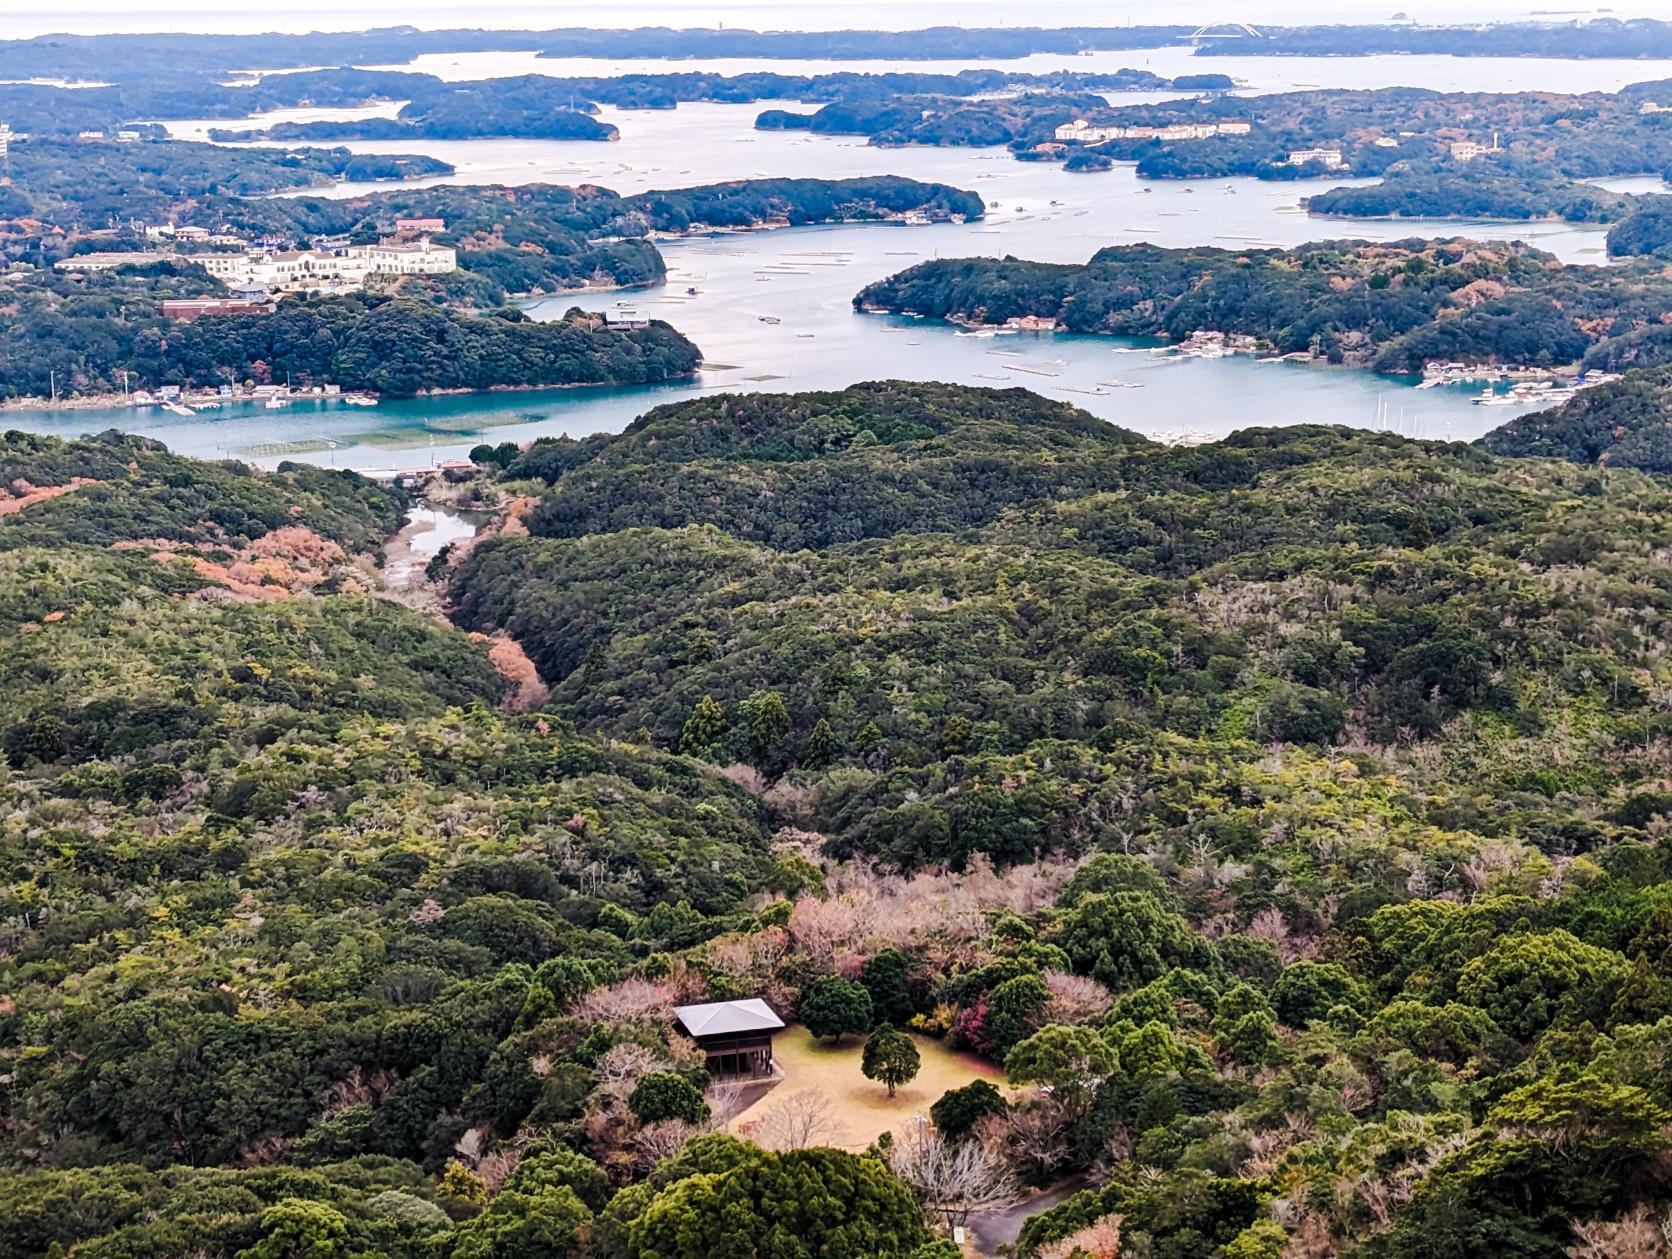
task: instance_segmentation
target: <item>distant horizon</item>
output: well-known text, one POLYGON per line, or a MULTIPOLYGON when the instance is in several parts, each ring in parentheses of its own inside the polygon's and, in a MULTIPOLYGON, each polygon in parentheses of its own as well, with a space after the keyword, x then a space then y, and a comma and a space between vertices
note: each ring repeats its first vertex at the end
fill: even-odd
POLYGON ((467 6, 455 0, 353 0, 346 4, 314 0, 293 0, 280 11, 236 12, 215 0, 176 0, 141 10, 117 0, 85 0, 70 6, 28 8, 6 17, 5 38, 26 39, 49 35, 151 34, 258 35, 342 34, 389 27, 516 31, 574 29, 628 30, 645 27, 774 31, 909 30, 938 26, 1055 28, 1186 24, 1194 22, 1245 21, 1257 25, 1387 25, 1399 14, 1424 25, 1669 17, 1664 4, 1629 3, 1595 8, 1540 9, 1522 0, 1472 0, 1459 6, 1426 0, 1402 4, 1397 0, 1290 0, 1281 4, 1244 4, 1207 0, 1161 15, 1142 4, 1110 5, 1092 0, 960 0, 914 0, 900 5, 870 0, 840 6, 823 0, 782 0, 778 3, 683 4, 666 0, 624 0, 617 4, 579 4, 558 9, 532 0, 491 0, 467 6))

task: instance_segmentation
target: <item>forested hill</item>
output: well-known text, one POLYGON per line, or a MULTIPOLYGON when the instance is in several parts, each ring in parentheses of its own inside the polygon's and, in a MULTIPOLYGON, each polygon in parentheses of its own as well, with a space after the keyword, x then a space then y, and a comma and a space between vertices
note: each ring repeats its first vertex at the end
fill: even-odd
MULTIPOLYGON (((973 1093, 934 1115, 1042 1182, 1101 1161, 1109 1180, 1028 1223, 1021 1255, 1065 1255, 1120 1233, 1122 1251, 1209 1257, 1311 1253, 1557 1258, 1588 1237, 1605 1253, 1659 1245, 1672 1021, 1666 966, 1669 886, 1666 675, 1672 517, 1665 482, 1619 468, 1498 459, 1476 448, 1321 427, 1246 432, 1205 448, 1163 449, 1018 393, 879 383, 834 394, 708 399, 658 411, 622 436, 495 453, 510 493, 548 482, 522 536, 483 541, 453 571, 457 619, 518 638, 554 689, 546 711, 588 729, 748 768, 780 815, 836 853, 913 870, 1007 865, 1016 887, 1057 854, 1099 850, 1055 897, 1055 913, 988 918, 1003 943, 969 967, 938 946, 945 902, 916 930, 891 890, 854 892, 850 905, 910 942, 862 975, 863 995, 1027 1077, 1075 1090, 989 1120, 973 1093), (945 468, 976 458, 996 500, 986 511, 957 511, 940 486, 945 468), (895 994, 896 965, 946 1004, 895 994), (1054 1116, 1068 1131, 1041 1142, 1018 1134, 1054 1116), (880 484, 856 505, 857 466, 880 484)), ((810 939, 840 915, 792 917, 792 938, 810 939)), ((923 873, 904 895, 929 896, 942 876, 923 873)))
MULTIPOLYGON (((117 434, 68 443, 9 433, 0 439, 0 732, 8 805, 0 836, 0 1096, 0 1253, 11 1259, 64 1253, 151 1256, 323 1253, 340 1237, 363 1256, 436 1256, 553 1254, 531 1238, 575 1233, 612 1190, 598 1164, 570 1152, 598 1058, 617 1034, 553 1017, 577 992, 633 973, 645 944, 673 948, 688 919, 752 923, 746 900, 770 868, 762 810, 736 787, 681 760, 580 738, 542 718, 496 711, 509 689, 483 644, 378 596, 375 561, 407 501, 348 472, 203 464, 117 434), (546 1133, 490 1216, 479 1176, 436 1177, 470 1128, 546 1133), (635 945, 599 926, 661 914, 635 945), (545 1181, 575 1174, 583 1197, 545 1181)), ((905 1237, 922 1228, 902 1189, 905 1237)))
POLYGON ((954 529, 988 522, 1011 504, 1107 487, 1107 470, 1093 455, 1148 444, 1146 440, 1025 390, 974 390, 949 385, 885 383, 794 395, 724 395, 654 409, 614 439, 537 444, 516 462, 516 475, 537 477, 553 486, 529 521, 535 533, 574 537, 640 525, 716 524, 729 532, 785 551, 887 535, 906 529, 954 529))
MULTIPOLYGON (((1351 554, 1461 549, 1500 574, 1483 580, 1513 601, 1514 564, 1586 560, 1652 523, 1652 511, 1611 538, 1594 526, 1561 527, 1559 504, 1582 475, 1562 464, 1529 472, 1474 451, 1320 428, 1250 433, 1205 448, 1165 449, 1024 391, 880 382, 832 394, 719 396, 657 409, 619 437, 536 443, 504 475, 551 484, 524 520, 531 535, 478 546, 453 581, 459 619, 470 629, 508 628, 525 643, 570 715, 676 746, 686 717, 705 693, 733 706, 759 685, 784 688, 794 727, 777 753, 793 760, 826 703, 839 706, 847 740, 872 721, 891 758, 934 759, 912 735, 944 703, 970 721, 992 749, 1018 752, 1036 737, 1094 738, 1137 720, 1198 738, 1219 727, 1250 693, 1208 660, 1223 647, 1191 607, 1200 584, 1304 580, 1372 581, 1338 569, 1351 554), (915 661, 894 692, 895 653, 915 642, 915 661), (1119 698, 1134 681, 1148 697, 1135 707, 1119 698), (1125 629, 1101 630, 1106 614, 1125 629)), ((1255 730, 1434 734, 1460 713, 1501 694, 1487 676, 1510 667, 1554 624, 1535 615, 1511 632, 1482 625, 1431 638, 1441 621, 1474 627, 1481 592, 1408 589, 1413 606, 1385 609, 1368 585, 1335 610, 1310 613, 1307 633, 1356 645, 1289 676, 1250 643, 1232 653, 1285 697, 1241 713, 1255 730)), ((1615 492, 1649 512, 1661 487, 1620 472, 1615 492)), ((852 842, 890 846, 873 814, 852 842)))
POLYGON ((296 168, 277 172, 258 159, 251 174, 235 176, 223 147, 175 142, 62 146, 62 161, 29 159, 11 186, 0 191, 0 229, 0 255, 41 266, 87 248, 155 247, 103 231, 112 217, 136 215, 284 240, 342 236, 367 244, 394 231, 399 218, 440 218, 446 226, 431 237, 458 250, 459 273, 424 281, 448 301, 492 307, 513 293, 550 292, 589 285, 638 285, 660 280, 666 270, 650 236, 707 228, 731 229, 899 218, 911 212, 976 219, 984 213, 981 197, 948 185, 893 176, 842 179, 764 178, 622 195, 594 184, 574 187, 546 184, 392 188, 353 197, 268 198, 241 195, 267 186, 268 178, 303 183, 320 176, 315 165, 361 161, 344 150, 305 150, 295 156, 296 168))
POLYGON ((918 315, 972 324, 997 324, 1028 317, 1049 319, 1068 332, 1181 339, 1200 329, 1248 335, 1276 354, 1300 353, 1388 372, 1416 372, 1426 361, 1447 360, 1538 366, 1609 360, 1633 338, 1659 323, 1672 283, 1659 269, 1561 265, 1552 256, 1518 243, 1417 239, 1386 243, 1328 241, 1286 250, 1171 249, 1148 245, 1108 246, 1083 265, 1033 263, 1016 259, 941 259, 919 264, 864 289, 853 300, 858 309, 918 315))
MULTIPOLYGON (((1598 464, 1619 468, 1635 468, 1672 477, 1672 364, 1631 371, 1623 379, 1587 390, 1551 410, 1520 416, 1486 435, 1479 443, 1497 455, 1566 459, 1583 464, 1598 464)), ((1661 363, 1672 350, 1672 336, 1662 335, 1655 346, 1661 363)))
POLYGON ((159 264, 132 275, 18 277, 0 290, 13 304, 13 314, 0 318, 0 398, 45 398, 50 392, 93 394, 168 386, 205 389, 288 383, 297 389, 328 385, 402 398, 432 392, 583 385, 660 383, 694 374, 700 358, 698 347, 662 320, 624 329, 574 308, 562 319, 534 322, 512 307, 478 315, 442 309, 422 301, 379 293, 330 298, 288 297, 270 314, 212 314, 183 325, 160 314, 158 299, 178 291, 220 290, 194 267, 159 264))
POLYGON ((1672 893, 1666 484, 1639 473, 1319 427, 1248 432, 1205 448, 1165 449, 1023 392, 880 383, 831 394, 705 398, 651 414, 623 435, 482 450, 495 474, 437 489, 495 509, 489 534, 446 555, 458 629, 381 598, 380 542, 408 503, 348 472, 194 463, 137 438, 0 438, 0 740, 9 804, 0 828, 0 1259, 244 1259, 340 1253, 375 1259, 660 1259, 682 1255, 952 1259, 947 1218, 1094 1170, 1097 1184, 1028 1222, 1021 1259, 1120 1249, 1188 1259, 1274 1259, 1293 1247, 1372 1258, 1654 1253, 1669 1167, 1672 893), (675 1004, 761 994, 796 1025, 778 1036, 798 1075, 745 1117, 671 1019, 675 1004), (883 1082, 916 1073, 920 1054, 971 1083, 886 1096, 883 1082), (806 1052, 811 1036, 869 1035, 864 1052, 806 1052))

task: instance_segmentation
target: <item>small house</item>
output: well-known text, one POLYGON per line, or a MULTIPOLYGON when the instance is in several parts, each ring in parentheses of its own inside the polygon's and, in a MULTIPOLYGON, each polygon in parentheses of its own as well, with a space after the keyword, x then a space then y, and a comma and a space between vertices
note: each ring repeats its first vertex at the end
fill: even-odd
POLYGON ((758 1075, 769 1074, 772 1069, 772 1035, 786 1025, 763 999, 753 998, 675 1007, 676 1025, 706 1053, 709 1073, 717 1076, 758 1075))

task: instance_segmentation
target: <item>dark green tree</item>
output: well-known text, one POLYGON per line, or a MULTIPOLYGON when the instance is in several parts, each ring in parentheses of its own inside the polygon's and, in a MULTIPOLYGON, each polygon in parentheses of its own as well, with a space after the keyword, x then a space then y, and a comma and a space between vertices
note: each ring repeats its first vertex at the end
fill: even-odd
POLYGON ((826 977, 815 981, 803 995, 800 1006, 800 1019, 814 1037, 827 1039, 838 1044, 844 1034, 868 1031, 874 1022, 870 995, 861 984, 836 977, 826 977))
POLYGON ((711 695, 704 695, 695 706, 683 726, 679 748, 681 752, 698 756, 711 756, 724 740, 730 725, 723 707, 711 695))
POLYGON ((873 1017, 876 1022, 900 1027, 908 1024, 916 1012, 909 985, 907 958, 897 950, 887 949, 871 956, 861 966, 859 980, 870 995, 873 1017))
POLYGON ((1005 1070, 1013 1082, 1044 1085, 1052 1089, 1052 1096, 1077 1113, 1085 1112, 1100 1082, 1116 1071, 1119 1065, 1114 1051, 1097 1031, 1088 1027, 1053 1024, 1043 1028, 1014 1047, 1005 1058, 1005 1070))
POLYGON ((1050 989, 1039 975, 1027 972, 998 984, 987 996, 985 1030, 988 1054, 1001 1063, 1013 1047, 1033 1032, 1044 1021, 1044 1012, 1050 1000, 1050 989))
POLYGON ((1009 1107, 1002 1093, 989 1081, 977 1080, 965 1086, 947 1091, 931 1108, 931 1119, 944 1138, 956 1140, 968 1135, 977 1123, 988 1114, 1004 1114, 1009 1107))
POLYGON ((900 1085, 910 1082, 918 1073, 921 1063, 919 1052, 911 1037, 885 1023, 875 1030, 866 1041, 862 1053, 862 1070, 866 1077, 884 1083, 891 1098, 900 1085))
POLYGON ((780 764, 785 753, 784 742, 790 730, 790 718, 787 704, 783 695, 776 691, 759 690, 752 693, 739 705, 739 717, 749 742, 749 748, 755 764, 763 768, 771 768, 780 764))
POLYGON ((639 1079, 628 1099, 628 1106, 641 1121, 650 1123, 673 1119, 692 1124, 702 1123, 709 1117, 710 1109, 699 1090, 682 1076, 672 1072, 649 1072, 639 1079))
POLYGON ((808 736, 802 758, 803 766, 810 769, 828 766, 835 758, 838 752, 834 731, 829 721, 821 716, 814 724, 808 736))
POLYGON ((627 1227, 629 1259, 684 1259, 689 1256, 783 1256, 787 1259, 902 1259, 929 1240, 912 1192, 877 1159, 828 1149, 814 1149, 767 1155, 716 1174, 690 1176, 662 1189, 627 1227))

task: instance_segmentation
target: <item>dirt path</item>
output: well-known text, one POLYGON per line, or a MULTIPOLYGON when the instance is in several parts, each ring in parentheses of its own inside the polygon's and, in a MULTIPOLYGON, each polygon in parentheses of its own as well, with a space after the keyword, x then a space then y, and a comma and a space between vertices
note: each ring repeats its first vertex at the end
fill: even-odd
POLYGON ((1077 1177, 1006 1207, 970 1215, 967 1226, 970 1241, 981 1256, 997 1256, 1001 1246, 1014 1245, 1027 1219, 1053 1207, 1087 1186, 1087 1180, 1077 1177))

